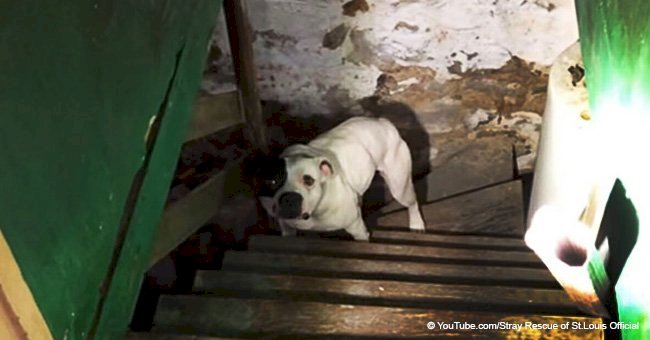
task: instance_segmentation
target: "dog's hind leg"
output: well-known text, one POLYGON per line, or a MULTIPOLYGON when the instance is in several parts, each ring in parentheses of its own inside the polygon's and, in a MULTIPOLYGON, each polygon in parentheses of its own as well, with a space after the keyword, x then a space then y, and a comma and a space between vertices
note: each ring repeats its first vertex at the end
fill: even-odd
POLYGON ((409 149, 404 141, 400 140, 397 147, 391 150, 387 153, 378 169, 379 173, 383 178, 387 185, 391 194, 398 203, 408 208, 409 224, 409 228, 414 231, 419 231, 421 232, 425 230, 425 224, 421 215, 412 179, 412 163, 409 149))

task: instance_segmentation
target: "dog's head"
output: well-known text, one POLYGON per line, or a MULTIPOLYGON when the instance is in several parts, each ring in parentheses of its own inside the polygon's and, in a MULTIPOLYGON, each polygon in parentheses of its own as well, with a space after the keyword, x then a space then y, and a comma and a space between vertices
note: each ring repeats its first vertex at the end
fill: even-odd
POLYGON ((280 157, 268 157, 263 161, 258 163, 258 170, 255 177, 258 196, 263 207, 271 216, 281 219, 310 219, 324 195, 326 182, 332 179, 335 175, 335 168, 332 160, 325 156, 317 155, 312 152, 289 152, 285 151, 280 157))

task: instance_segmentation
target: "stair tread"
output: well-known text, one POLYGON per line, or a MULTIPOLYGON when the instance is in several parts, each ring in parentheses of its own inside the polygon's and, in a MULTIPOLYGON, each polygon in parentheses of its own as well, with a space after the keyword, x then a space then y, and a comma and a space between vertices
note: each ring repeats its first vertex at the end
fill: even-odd
POLYGON ((461 283, 486 285, 524 286, 546 288, 554 288, 559 287, 552 275, 546 269, 476 265, 442 264, 400 261, 373 260, 340 258, 305 255, 229 251, 224 255, 223 269, 246 270, 268 273, 286 273, 298 275, 397 280, 426 282, 449 283, 461 283))
POLYGON ((224 271, 198 271, 194 285, 194 292, 236 297, 256 297, 295 300, 302 299, 312 301, 408 307, 426 307, 438 305, 444 305, 457 310, 482 310, 530 313, 555 313, 573 315, 580 313, 563 290, 551 289, 458 285, 392 281, 310 277, 290 275, 247 273, 224 271))
POLYGON ((148 332, 131 332, 126 335, 125 339, 128 340, 219 340, 234 339, 236 338, 228 337, 202 336, 198 336, 190 334, 176 334, 170 333, 148 332))
MULTIPOLYGON (((437 231, 477 234, 513 236, 522 237, 524 232, 523 198, 521 181, 516 180, 477 191, 445 199, 437 202, 422 204, 421 208, 427 231, 437 231)), ((405 208, 379 216, 371 216, 366 220, 369 226, 396 228, 402 230, 408 229, 408 216, 405 208)))
POLYGON ((528 251, 529 249, 521 238, 492 237, 488 236, 460 235, 454 235, 427 233, 415 233, 408 231, 398 231, 376 230, 371 233, 371 240, 374 242, 396 244, 408 244, 428 246, 441 246, 455 248, 480 249, 507 250, 513 250, 528 251))
POLYGON ((373 336, 377 337, 452 336, 469 336, 484 338, 504 338, 508 336, 535 338, 542 336, 572 336, 583 339, 602 338, 602 330, 560 330, 544 331, 525 327, 520 330, 477 330, 442 329, 438 326, 431 330, 427 329, 427 322, 468 323, 472 325, 505 323, 512 324, 523 324, 527 322, 544 325, 571 322, 600 323, 601 319, 590 317, 554 316, 540 315, 525 315, 514 313, 494 313, 459 311, 448 311, 429 309, 349 305, 298 301, 285 301, 279 304, 276 300, 258 299, 244 299, 194 295, 167 295, 161 297, 154 329, 158 332, 191 333, 206 336, 241 336, 252 337, 289 335, 294 336, 373 336))
MULTIPOLYGON (((540 259, 532 251, 500 250, 461 249, 426 246, 386 244, 351 241, 341 241, 298 237, 260 236, 254 236, 249 241, 249 250, 283 253, 302 254, 336 257, 399 260, 426 261, 448 263, 459 263, 482 264, 529 267, 533 266, 544 267, 540 259)), ((414 237, 424 234, 413 233, 414 237)))

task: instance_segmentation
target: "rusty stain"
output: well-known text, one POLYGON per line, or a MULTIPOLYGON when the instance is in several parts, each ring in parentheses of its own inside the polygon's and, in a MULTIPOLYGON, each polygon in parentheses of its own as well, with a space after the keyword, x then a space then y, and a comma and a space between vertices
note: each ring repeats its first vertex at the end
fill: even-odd
POLYGON ((459 93, 463 93, 462 100, 464 105, 472 107, 478 107, 488 110, 493 109, 506 116, 517 111, 525 111, 543 113, 546 100, 546 88, 548 81, 548 75, 533 69, 535 65, 517 57, 512 57, 504 66, 498 69, 469 70, 465 72, 454 73, 462 77, 462 79, 453 81, 459 84, 459 93))
POLYGON ((367 12, 371 9, 370 8, 366 0, 351 0, 346 3, 342 6, 343 12, 344 15, 353 17, 355 16, 357 12, 361 11, 362 12, 367 12))
POLYGON ((484 69, 463 71, 461 61, 456 61, 447 69, 450 73, 460 77, 440 83, 435 80, 437 74, 432 68, 417 66, 402 66, 390 61, 380 59, 374 49, 365 42, 364 31, 353 31, 350 35, 356 50, 347 58, 353 62, 377 67, 383 72, 377 81, 376 95, 386 95, 417 110, 421 109, 426 112, 437 106, 435 101, 445 98, 451 98, 460 102, 459 105, 468 110, 482 109, 499 113, 508 117, 512 112, 523 111, 534 112, 540 114, 544 113, 548 75, 535 69, 535 65, 514 56, 500 69, 484 69), (414 80, 398 93, 394 93, 399 83, 409 79, 414 80))
POLYGON ((322 43, 322 46, 329 49, 334 50, 341 46, 345 40, 350 29, 346 24, 342 23, 331 30, 324 35, 322 43))
POLYGON ((412 32, 416 32, 419 30, 419 26, 412 24, 410 24, 404 21, 400 21, 395 25, 394 30, 398 30, 403 28, 408 30, 412 32))
MULTIPOLYGON (((375 94, 380 102, 398 102, 408 106, 420 117, 437 126, 441 124, 453 126, 467 115, 481 108, 493 115, 490 121, 497 125, 505 118, 512 119, 512 113, 522 111, 543 114, 546 100, 547 74, 534 69, 534 65, 515 56, 502 67, 497 69, 469 70, 462 72, 460 63, 453 67, 451 71, 460 77, 442 82, 436 81, 436 71, 430 68, 417 66, 403 66, 388 64, 375 65, 383 72, 377 79, 375 94), (407 85, 399 85, 406 80, 410 80, 407 85)), ((483 127, 478 131, 472 132, 474 138, 489 138, 495 136, 503 136, 512 140, 517 155, 525 155, 531 153, 534 148, 525 135, 521 135, 513 128, 488 129, 483 127)), ((466 131, 456 135, 456 129, 449 133, 436 133, 436 139, 442 141, 451 138, 466 141, 469 137, 466 131)), ((439 162, 443 162, 445 157, 440 156, 439 162)))

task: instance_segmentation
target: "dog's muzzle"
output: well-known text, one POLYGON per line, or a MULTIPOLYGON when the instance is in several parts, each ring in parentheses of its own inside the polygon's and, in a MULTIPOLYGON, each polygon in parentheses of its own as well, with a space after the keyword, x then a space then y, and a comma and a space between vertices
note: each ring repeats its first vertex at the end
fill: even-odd
POLYGON ((284 192, 279 198, 279 210, 278 215, 280 218, 291 219, 295 219, 299 217, 304 218, 302 211, 302 207, 303 197, 299 193, 295 192, 284 192))

